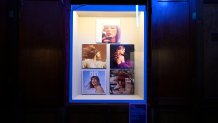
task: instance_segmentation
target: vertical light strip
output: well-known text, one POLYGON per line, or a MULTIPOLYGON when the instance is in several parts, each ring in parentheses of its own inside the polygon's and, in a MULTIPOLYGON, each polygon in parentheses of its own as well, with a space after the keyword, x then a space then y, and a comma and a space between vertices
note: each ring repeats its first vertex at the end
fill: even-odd
POLYGON ((138 9, 138 5, 136 5, 136 26, 139 27, 139 20, 138 9))

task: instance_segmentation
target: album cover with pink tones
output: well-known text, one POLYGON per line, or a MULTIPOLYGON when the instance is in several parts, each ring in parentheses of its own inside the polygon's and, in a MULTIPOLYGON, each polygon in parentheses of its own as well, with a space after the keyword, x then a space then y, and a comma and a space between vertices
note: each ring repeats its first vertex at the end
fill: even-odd
POLYGON ((134 44, 111 44, 110 47, 110 68, 113 69, 133 69, 134 67, 134 44))
POLYGON ((121 32, 120 25, 120 19, 108 18, 106 19, 96 19, 96 42, 99 43, 120 43, 121 32))

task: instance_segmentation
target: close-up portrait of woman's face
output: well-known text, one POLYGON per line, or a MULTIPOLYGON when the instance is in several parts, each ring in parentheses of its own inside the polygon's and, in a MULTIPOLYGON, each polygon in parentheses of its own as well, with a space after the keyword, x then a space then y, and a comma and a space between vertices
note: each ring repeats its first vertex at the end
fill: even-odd
POLYGON ((98 80, 96 78, 92 78, 91 81, 92 85, 94 86, 98 85, 98 80))
POLYGON ((125 81, 118 81, 118 83, 121 87, 125 87, 125 81))
POLYGON ((97 58, 101 58, 101 53, 99 52, 97 52, 96 55, 97 58))
POLYGON ((117 48, 118 54, 122 54, 122 56, 125 52, 125 48, 126 47, 120 46, 117 48))
POLYGON ((125 52, 125 48, 121 48, 120 50, 120 54, 122 54, 122 56, 125 52))
POLYGON ((105 25, 104 28, 104 32, 105 32, 107 37, 115 37, 117 34, 117 27, 115 26, 110 25, 109 27, 109 25, 105 25))

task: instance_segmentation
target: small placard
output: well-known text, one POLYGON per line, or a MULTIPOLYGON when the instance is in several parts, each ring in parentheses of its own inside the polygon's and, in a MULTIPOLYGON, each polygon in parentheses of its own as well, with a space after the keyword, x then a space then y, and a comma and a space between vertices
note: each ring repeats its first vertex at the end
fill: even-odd
POLYGON ((147 113, 146 109, 147 111, 146 106, 146 104, 130 104, 129 107, 129 123, 148 123, 146 122, 147 120, 147 116, 145 115, 147 115, 146 111, 147 113))

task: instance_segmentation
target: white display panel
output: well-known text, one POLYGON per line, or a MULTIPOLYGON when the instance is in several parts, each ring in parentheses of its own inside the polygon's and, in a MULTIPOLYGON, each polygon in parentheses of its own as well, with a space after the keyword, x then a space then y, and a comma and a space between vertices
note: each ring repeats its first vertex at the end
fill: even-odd
POLYGON ((92 11, 88 11, 72 10, 71 22, 71 36, 72 34, 71 41, 71 54, 70 52, 71 58, 70 67, 71 67, 69 87, 70 102, 130 102, 134 102, 145 103, 147 98, 146 94, 147 88, 146 90, 147 78, 146 70, 147 60, 147 47, 146 42, 147 44, 146 29, 146 12, 144 7, 144 11, 135 12, 131 8, 131 11, 92 11), (107 43, 106 46, 106 62, 107 66, 104 70, 106 71, 106 79, 107 87, 106 85, 105 95, 86 95, 82 94, 82 70, 83 72, 82 65, 82 44, 100 44, 102 43, 99 39, 97 35, 98 31, 96 31, 99 26, 97 25, 99 20, 106 20, 110 21, 110 20, 117 24, 114 20, 119 20, 120 32, 119 42, 114 44, 134 44, 134 95, 111 95, 109 91, 109 87, 110 71, 111 70, 110 65, 111 56, 110 51, 110 46, 113 44, 107 43))

